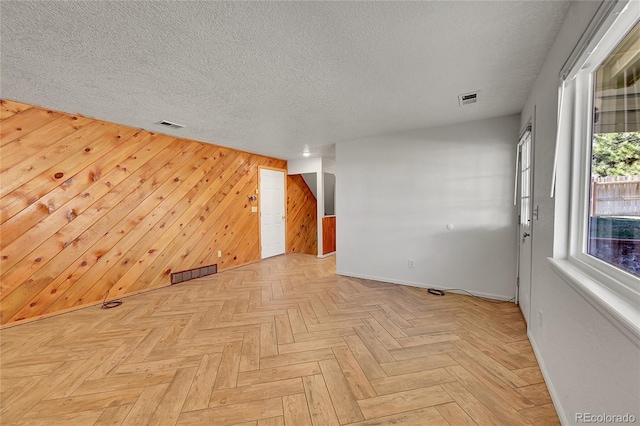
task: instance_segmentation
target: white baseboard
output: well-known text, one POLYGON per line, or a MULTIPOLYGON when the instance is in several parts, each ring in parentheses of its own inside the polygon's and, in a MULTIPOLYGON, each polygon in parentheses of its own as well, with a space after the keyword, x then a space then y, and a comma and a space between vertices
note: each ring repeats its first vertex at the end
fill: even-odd
POLYGON ((336 253, 335 251, 333 252, 321 255, 317 255, 317 258, 324 258, 335 255, 336 253))
MULTIPOLYGON (((430 288, 449 291, 453 293, 468 294, 463 291, 454 290, 450 290, 446 287, 404 280, 400 280, 384 277, 371 276, 336 270, 336 274, 340 275, 377 281, 423 288, 430 288)), ((481 297, 504 301, 512 300, 514 296, 499 295, 472 290, 462 289, 481 297)))
POLYGON ((569 425, 575 423, 569 421, 566 416, 566 414, 562 408, 561 401, 555 389, 547 371, 542 357, 535 341, 532 336, 529 330, 527 334, 535 356, 547 387, 557 414, 562 425, 569 425))

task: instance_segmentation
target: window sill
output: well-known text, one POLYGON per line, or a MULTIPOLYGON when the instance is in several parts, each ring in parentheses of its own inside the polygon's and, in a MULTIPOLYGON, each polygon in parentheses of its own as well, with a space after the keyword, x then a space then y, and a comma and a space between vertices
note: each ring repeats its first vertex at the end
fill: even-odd
POLYGON ((637 339, 640 339, 640 296, 635 304, 626 300, 602 284, 577 265, 570 261, 565 259, 558 259, 548 258, 553 270, 583 297, 597 309, 604 314, 619 328, 624 332, 633 336, 637 339))

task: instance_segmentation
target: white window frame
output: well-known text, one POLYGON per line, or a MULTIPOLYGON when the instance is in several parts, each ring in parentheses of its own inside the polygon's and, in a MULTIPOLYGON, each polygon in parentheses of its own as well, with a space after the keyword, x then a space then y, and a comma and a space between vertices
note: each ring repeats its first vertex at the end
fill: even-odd
POLYGON ((518 153, 519 159, 517 172, 520 176, 520 225, 527 230, 531 230, 531 221, 533 201, 532 187, 531 182, 533 169, 532 136, 533 138, 531 125, 528 125, 522 135, 518 144, 518 153), (526 188, 527 196, 523 195, 526 188), (526 198, 527 202, 523 202, 526 198))
POLYGON ((589 67, 577 75, 575 82, 576 108, 574 146, 574 176, 572 180, 572 192, 576 194, 577 208, 572 209, 572 216, 570 233, 571 237, 569 253, 571 258, 592 273, 598 272, 603 274, 599 281, 627 299, 640 295, 640 278, 636 276, 587 253, 589 229, 589 212, 591 171, 592 119, 594 87, 593 73, 597 67, 589 67))
MULTIPOLYGON (((590 52, 584 59, 576 63, 564 83, 564 95, 568 101, 565 106, 571 118, 561 126, 570 126, 572 131, 571 172, 565 177, 570 178, 568 212, 569 224, 566 256, 550 258, 553 269, 590 301, 599 308, 613 317, 636 337, 640 337, 640 278, 587 253, 590 195, 594 84, 594 73, 636 24, 640 16, 639 11, 618 8, 611 11, 609 19, 605 21, 608 27, 600 31, 601 36, 599 40, 592 40, 587 48, 590 52)), ((556 235, 556 238, 566 238, 566 235, 556 235)))

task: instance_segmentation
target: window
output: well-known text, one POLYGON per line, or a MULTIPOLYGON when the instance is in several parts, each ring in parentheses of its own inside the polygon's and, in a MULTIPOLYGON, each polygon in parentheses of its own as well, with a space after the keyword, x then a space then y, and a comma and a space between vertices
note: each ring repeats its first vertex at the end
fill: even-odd
POLYGON ((555 234, 553 268, 575 288, 615 318, 636 336, 640 335, 640 11, 627 1, 602 3, 600 11, 568 60, 562 74, 563 79, 559 99, 557 154, 562 151, 569 161, 563 164, 570 167, 569 171, 563 171, 563 197, 556 200, 557 223, 561 224, 555 234), (573 145, 570 150, 565 143, 570 141, 573 145), (556 242, 567 241, 566 247, 556 242))
POLYGON ((587 254, 640 277, 640 23, 634 27, 593 73, 592 103, 593 107, 591 140, 590 189, 588 219, 587 254))
POLYGON ((530 228, 531 216, 531 164, 531 129, 529 126, 522 136, 519 143, 520 167, 520 225, 526 228, 530 228))

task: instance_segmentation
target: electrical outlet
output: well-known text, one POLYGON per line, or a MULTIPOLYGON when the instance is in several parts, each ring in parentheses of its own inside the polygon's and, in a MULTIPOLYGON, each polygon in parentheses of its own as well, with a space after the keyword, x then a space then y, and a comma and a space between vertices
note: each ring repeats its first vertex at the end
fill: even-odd
POLYGON ((415 261, 413 259, 409 259, 408 262, 408 268, 413 268, 411 269, 415 268, 415 261))
POLYGON ((218 253, 218 257, 221 258, 222 257, 222 253, 219 249, 218 253))
POLYGON ((253 213, 257 213, 258 209, 257 206, 251 206, 251 212, 253 213))

